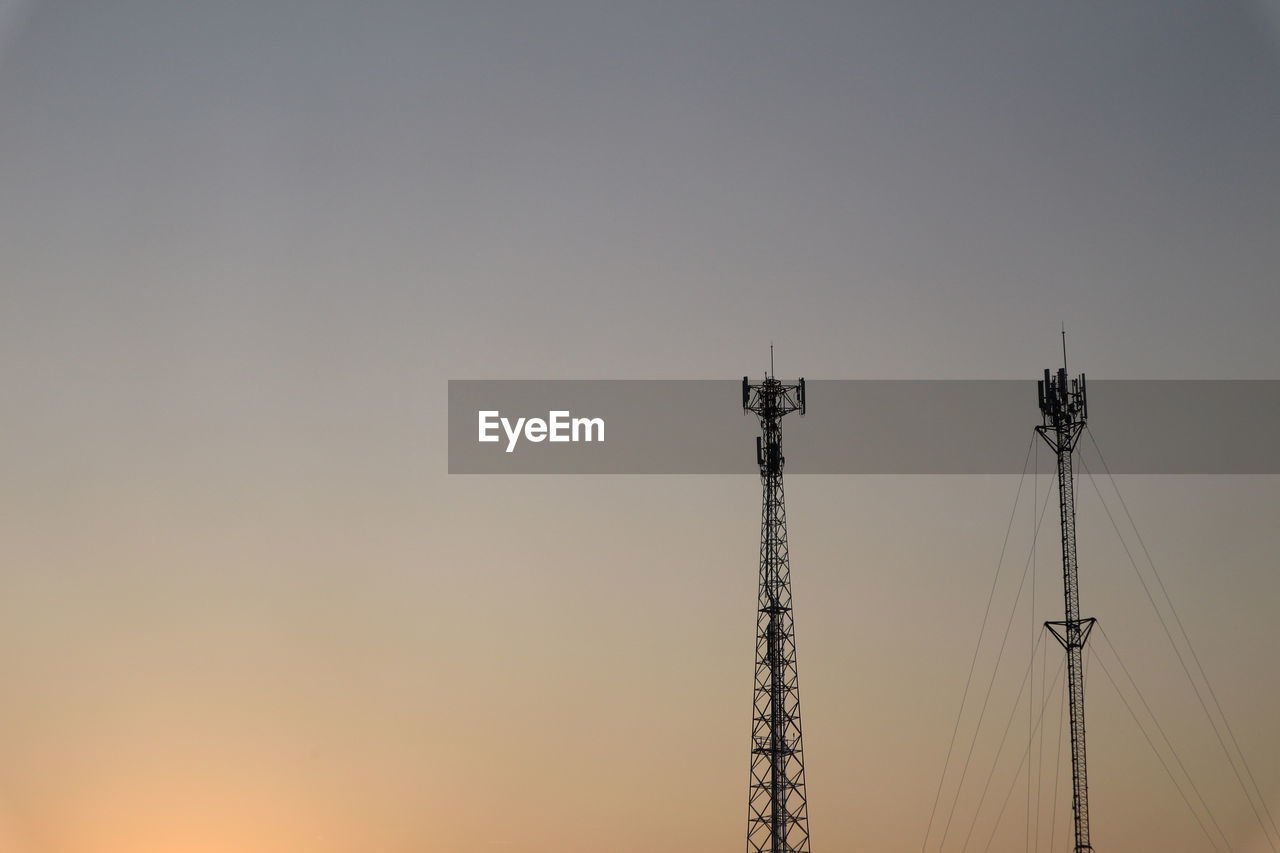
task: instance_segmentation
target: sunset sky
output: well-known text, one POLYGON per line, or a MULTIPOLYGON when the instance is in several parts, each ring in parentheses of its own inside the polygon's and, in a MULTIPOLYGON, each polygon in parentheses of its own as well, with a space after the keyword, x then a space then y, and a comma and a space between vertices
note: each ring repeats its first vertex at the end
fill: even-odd
MULTIPOLYGON (((1280 0, 971 3, 865 2, 242 2, 0 0, 0 642, 0 853, 701 853, 744 849, 761 487, 751 476, 449 476, 445 436, 447 379, 727 379, 763 373, 773 341, 780 375, 827 379, 1033 379, 1060 360, 1059 323, 1067 324, 1073 370, 1111 379, 1280 379, 1280 0)), ((795 476, 786 481, 813 851, 920 852, 1019 477, 795 476)), ((1274 816, 1280 818, 1279 477, 1117 477, 1120 490, 1274 816)), ((1235 853, 1272 852, 1124 552, 1144 560, 1131 531, 1122 543, 1088 480, 1079 487, 1082 612, 1098 617, 1168 733, 1235 853)), ((1211 849, 1114 691, 1090 668, 1088 710, 1094 848, 1194 853, 1211 849)), ((944 853, 958 853, 1039 622, 1062 617, 1054 502, 1035 555, 1035 612, 1021 603, 992 707, 944 853)), ((1048 478, 1025 481, 986 640, 998 644, 1048 478)), ((989 850, 1025 851, 1028 802, 1024 773, 989 850)), ((1047 711, 1039 850, 1047 849, 1058 704, 1047 711)), ((1070 816, 1062 765, 1054 849, 1066 850, 1070 816)), ((995 817, 989 802, 966 849, 983 850, 995 817)), ((1010 749, 1028 747, 1027 705, 1014 717, 1010 749)), ((1016 754, 991 786, 996 807, 1017 766, 1016 754)), ((1097 482, 1123 531, 1125 514, 1104 476, 1097 482)), ((995 648, 983 646, 974 689, 983 689, 995 648)))

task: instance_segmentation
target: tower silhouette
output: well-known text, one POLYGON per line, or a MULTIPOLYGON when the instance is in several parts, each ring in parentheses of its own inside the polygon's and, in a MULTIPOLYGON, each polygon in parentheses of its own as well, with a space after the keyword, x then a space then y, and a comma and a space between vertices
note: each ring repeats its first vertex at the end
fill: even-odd
POLYGON ((809 837, 788 546, 783 487, 784 458, 781 451, 781 418, 791 412, 805 413, 805 379, 791 385, 773 377, 772 372, 758 385, 743 377, 742 408, 757 415, 762 433, 757 439, 757 458, 763 489, 756 650, 747 837, 747 853, 809 853, 809 837))
POLYGON ((1039 405, 1043 422, 1035 429, 1056 454, 1060 513, 1065 605, 1065 620, 1056 622, 1046 622, 1046 626, 1066 650, 1073 785, 1072 794, 1075 837, 1074 853, 1091 852, 1086 759, 1082 652, 1096 620, 1080 617, 1076 527, 1072 455, 1086 422, 1087 410, 1085 378, 1083 374, 1069 381, 1065 364, 1065 334, 1064 330, 1064 365, 1054 376, 1047 368, 1038 384, 1039 405))

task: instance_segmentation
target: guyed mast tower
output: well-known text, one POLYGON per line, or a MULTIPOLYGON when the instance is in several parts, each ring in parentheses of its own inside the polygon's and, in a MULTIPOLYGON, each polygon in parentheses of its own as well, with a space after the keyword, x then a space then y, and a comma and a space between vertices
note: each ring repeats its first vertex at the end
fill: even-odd
POLYGON ((1069 381, 1065 364, 1065 335, 1064 331, 1064 365, 1054 376, 1047 368, 1038 384, 1039 405, 1043 423, 1035 428, 1056 455, 1060 513, 1065 605, 1065 620, 1056 622, 1046 622, 1046 626, 1065 649, 1067 657, 1067 684, 1069 701, 1072 768, 1072 798, 1075 838, 1074 853, 1087 853, 1093 849, 1090 842, 1084 711, 1083 650, 1096 619, 1080 617, 1075 508, 1072 455, 1086 423, 1087 411, 1085 375, 1081 375, 1069 381))
POLYGON ((782 382, 772 375, 768 375, 758 384, 742 378, 742 408, 758 416, 761 432, 756 441, 756 454, 763 490, 753 714, 748 806, 747 853, 809 853, 809 837, 785 507, 783 490, 782 417, 793 412, 805 413, 805 379, 793 384, 782 382))

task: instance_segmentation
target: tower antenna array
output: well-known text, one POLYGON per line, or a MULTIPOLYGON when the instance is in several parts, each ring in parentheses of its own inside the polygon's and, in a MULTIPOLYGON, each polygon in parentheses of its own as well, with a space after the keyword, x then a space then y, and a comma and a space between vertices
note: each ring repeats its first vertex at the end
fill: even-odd
POLYGON ((781 418, 796 410, 805 415, 805 379, 793 384, 780 381, 773 375, 772 344, 770 374, 759 384, 742 379, 742 408, 757 415, 762 433, 756 440, 756 452, 763 490, 754 697, 748 806, 747 853, 809 853, 809 838, 788 547, 782 473, 785 461, 781 451, 781 418))
POLYGON ((1084 373, 1068 382, 1065 360, 1065 328, 1063 332, 1064 365, 1054 376, 1047 368, 1038 384, 1039 406, 1043 422, 1035 430, 1056 454, 1060 513, 1065 605, 1065 620, 1056 622, 1046 622, 1046 626, 1065 649, 1067 657, 1067 681, 1069 700, 1073 787, 1072 792, 1076 853, 1091 851, 1089 828, 1082 657, 1083 648, 1095 623, 1093 618, 1080 619, 1078 567, 1076 540, 1076 518, 1073 487, 1072 455, 1086 422, 1087 414, 1086 386, 1084 373))

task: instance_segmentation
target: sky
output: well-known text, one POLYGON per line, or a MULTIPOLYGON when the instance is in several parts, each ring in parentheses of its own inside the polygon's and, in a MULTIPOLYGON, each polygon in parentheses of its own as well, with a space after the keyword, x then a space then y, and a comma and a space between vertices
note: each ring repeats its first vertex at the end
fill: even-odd
MULTIPOLYGON (((0 678, 0 849, 17 853, 474 853, 740 849, 744 841, 760 492, 752 477, 450 477, 444 436, 448 378, 730 378, 762 372, 773 341, 780 374, 822 378, 1030 378, 1056 363, 1065 322, 1074 367, 1111 379, 1276 379, 1279 362, 1280 6, 1273 0, 999 3, 371 2, 10 2, 0 5, 0 376, 7 453, 0 456, 0 678)), ((789 478, 787 495, 813 849, 920 851, 1018 481, 1016 477, 845 477, 789 478)), ((1277 530, 1280 484, 1274 477, 1118 477, 1120 489, 1272 810, 1280 816, 1277 530)), ((1081 485, 1081 608, 1102 620, 1238 853, 1269 850, 1134 573, 1102 501, 1081 485)), ((1089 738, 1095 847, 1201 851, 1206 843, 1120 702, 1090 669, 1089 738)), ((1035 628, 1062 602, 1051 540, 1035 548, 1036 609, 1011 610, 1044 478, 1025 484, 993 613, 1015 613, 1014 662, 1029 660, 1035 628)), ((1025 849, 1025 783, 990 850, 1025 849)))

